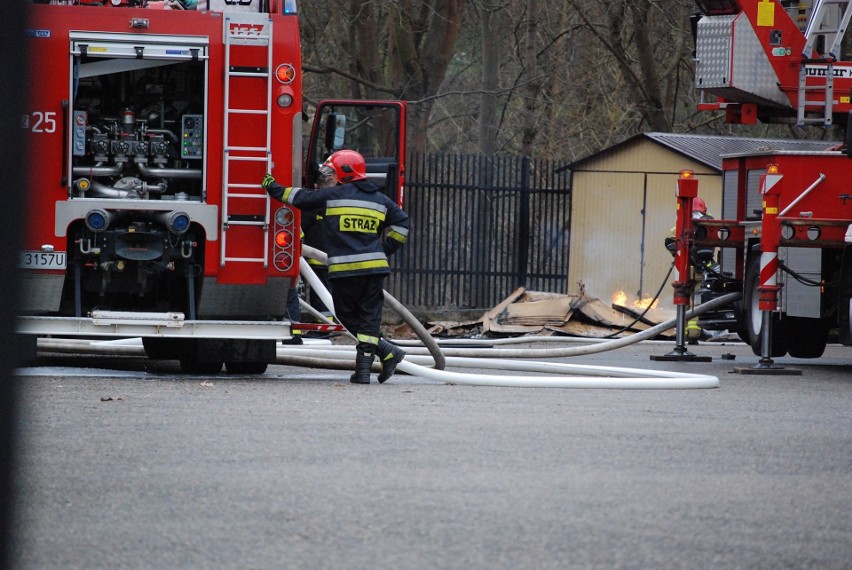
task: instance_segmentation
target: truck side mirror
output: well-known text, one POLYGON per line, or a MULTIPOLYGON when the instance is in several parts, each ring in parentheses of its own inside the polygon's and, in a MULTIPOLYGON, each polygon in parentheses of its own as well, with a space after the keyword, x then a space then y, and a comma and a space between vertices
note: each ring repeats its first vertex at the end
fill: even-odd
POLYGON ((345 136, 347 119, 346 115, 331 113, 326 120, 325 131, 325 146, 328 151, 335 151, 343 148, 345 144, 345 136))

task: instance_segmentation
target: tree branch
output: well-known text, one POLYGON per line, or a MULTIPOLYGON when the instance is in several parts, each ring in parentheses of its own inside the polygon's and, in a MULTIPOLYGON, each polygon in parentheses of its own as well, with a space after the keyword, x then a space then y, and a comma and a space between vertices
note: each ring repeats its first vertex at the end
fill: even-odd
POLYGON ((331 66, 321 67, 308 64, 302 64, 302 72, 322 74, 335 74, 353 81, 380 92, 386 93, 394 97, 399 97, 398 93, 392 88, 369 81, 346 71, 331 66))
POLYGON ((546 73, 524 82, 520 82, 510 87, 492 91, 477 89, 462 91, 451 91, 440 93, 417 100, 410 100, 409 103, 416 104, 438 99, 449 96, 458 95, 464 96, 471 95, 479 95, 488 94, 494 96, 506 93, 510 93, 519 87, 525 85, 539 81, 547 77, 546 73))

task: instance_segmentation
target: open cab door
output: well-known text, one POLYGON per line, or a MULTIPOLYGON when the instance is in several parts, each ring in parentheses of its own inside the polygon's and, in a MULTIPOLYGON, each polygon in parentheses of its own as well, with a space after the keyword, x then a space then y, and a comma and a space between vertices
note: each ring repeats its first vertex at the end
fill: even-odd
POLYGON ((402 207, 404 202, 405 116, 405 101, 380 101, 324 100, 317 107, 307 151, 304 187, 315 188, 320 166, 333 152, 344 149, 355 150, 364 157, 368 179, 380 187, 382 191, 402 207))

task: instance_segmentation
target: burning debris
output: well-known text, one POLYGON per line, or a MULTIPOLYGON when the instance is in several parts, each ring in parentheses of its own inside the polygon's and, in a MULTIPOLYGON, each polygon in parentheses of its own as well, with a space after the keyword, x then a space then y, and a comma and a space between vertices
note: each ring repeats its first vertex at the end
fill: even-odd
POLYGON ((609 305, 596 298, 586 296, 583 290, 578 296, 534 291, 519 288, 476 321, 464 323, 433 322, 429 333, 451 336, 494 335, 557 334, 598 338, 612 335, 622 336, 647 329, 674 316, 672 311, 658 309, 656 302, 645 312, 653 299, 637 299, 628 306, 627 295, 622 291, 617 291, 609 305))
POLYGON ((628 306, 628 296, 623 290, 619 290, 612 294, 612 306, 626 307, 630 307, 641 312, 649 307, 652 309, 657 309, 659 305, 659 299, 648 298, 634 299, 628 306))

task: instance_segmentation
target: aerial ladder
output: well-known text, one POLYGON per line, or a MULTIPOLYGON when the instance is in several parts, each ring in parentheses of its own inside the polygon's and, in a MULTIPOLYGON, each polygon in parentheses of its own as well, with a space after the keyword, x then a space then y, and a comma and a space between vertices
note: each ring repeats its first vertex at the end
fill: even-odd
POLYGON ((829 128, 833 123, 835 62, 839 60, 841 44, 852 15, 852 2, 841 0, 817 0, 812 7, 811 14, 804 31, 806 43, 803 51, 799 74, 797 116, 797 125, 819 124, 829 128), (809 64, 824 64, 825 72, 819 75, 821 82, 810 87, 807 83, 809 64), (806 107, 823 107, 822 117, 806 117, 806 107), (808 93, 817 93, 819 97, 808 97, 808 93))

